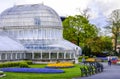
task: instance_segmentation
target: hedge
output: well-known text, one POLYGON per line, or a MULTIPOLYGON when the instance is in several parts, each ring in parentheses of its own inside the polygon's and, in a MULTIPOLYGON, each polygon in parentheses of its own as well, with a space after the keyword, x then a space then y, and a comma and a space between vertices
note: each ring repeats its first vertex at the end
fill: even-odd
POLYGON ((13 67, 28 67, 29 64, 32 64, 32 61, 20 61, 18 62, 10 62, 0 63, 0 68, 13 67))

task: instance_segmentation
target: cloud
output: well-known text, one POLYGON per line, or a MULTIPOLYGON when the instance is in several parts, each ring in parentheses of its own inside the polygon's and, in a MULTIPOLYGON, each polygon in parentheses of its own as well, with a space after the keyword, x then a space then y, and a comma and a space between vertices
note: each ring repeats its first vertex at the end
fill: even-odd
MULTIPOLYGON (((120 8, 120 3, 119 5, 120 1, 120 0, 106 0, 102 1, 98 0, 99 1, 99 4, 98 4, 101 9, 101 10, 105 16, 111 15, 110 14, 111 12, 116 9, 120 8)), ((97 1, 97 0, 96 0, 96 1, 97 1)))
POLYGON ((0 9, 0 13, 1 12, 7 8, 11 7, 16 4, 16 5, 27 4, 36 4, 43 3, 48 6, 54 9, 60 16, 73 15, 80 14, 79 10, 77 9, 83 10, 87 8, 87 7, 91 9, 90 14, 91 16, 90 21, 91 19, 92 23, 95 23, 100 26, 100 23, 102 27, 103 25, 101 24, 105 24, 102 22, 105 22, 106 18, 109 16, 112 11, 116 9, 120 9, 120 0, 68 0, 70 1, 66 0, 1 0, 0 5, 1 5, 0 9))
POLYGON ((54 9, 58 14, 62 16, 63 14, 63 16, 68 15, 74 15, 78 13, 76 9, 78 8, 82 9, 86 7, 86 5, 91 1, 89 0, 69 0, 71 1, 65 0, 58 0, 60 1, 56 0, 1 0, 0 4, 2 8, 3 6, 4 8, 4 9, 0 8, 0 12, 1 12, 5 9, 11 7, 14 5, 29 4, 36 4, 43 3, 48 6, 54 9))
POLYGON ((119 6, 120 0, 91 0, 91 2, 89 2, 88 6, 91 10, 91 12, 92 18, 91 16, 90 20, 92 23, 97 25, 98 26, 103 27, 108 24, 107 23, 106 20, 107 22, 107 17, 109 17, 109 16, 113 10, 118 9, 120 9, 120 4, 119 6))

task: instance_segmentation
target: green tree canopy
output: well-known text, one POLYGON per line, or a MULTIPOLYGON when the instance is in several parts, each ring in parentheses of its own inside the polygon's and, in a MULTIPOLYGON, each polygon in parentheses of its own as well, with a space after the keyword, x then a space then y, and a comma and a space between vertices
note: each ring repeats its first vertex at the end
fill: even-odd
POLYGON ((111 37, 107 36, 100 36, 98 37, 97 37, 86 39, 87 43, 86 41, 86 44, 83 49, 83 53, 86 55, 90 55, 89 56, 92 54, 99 54, 104 52, 108 52, 112 51, 112 44, 111 37))
POLYGON ((63 22, 63 26, 64 28, 63 33, 63 37, 68 40, 78 45, 79 46, 84 47, 84 46, 86 43, 86 39, 91 38, 93 38, 97 36, 98 32, 98 30, 96 26, 91 24, 90 24, 88 19, 80 15, 76 15, 74 16, 70 16, 66 18, 63 22))
POLYGON ((74 16, 70 16, 66 18, 63 22, 63 34, 64 38, 68 40, 81 47, 82 47, 83 52, 85 55, 89 55, 89 56, 93 53, 101 53, 103 51, 109 51, 113 48, 112 47, 111 37, 107 36, 98 36, 98 28, 94 25, 89 23, 89 20, 85 17, 80 15, 76 15, 74 16))

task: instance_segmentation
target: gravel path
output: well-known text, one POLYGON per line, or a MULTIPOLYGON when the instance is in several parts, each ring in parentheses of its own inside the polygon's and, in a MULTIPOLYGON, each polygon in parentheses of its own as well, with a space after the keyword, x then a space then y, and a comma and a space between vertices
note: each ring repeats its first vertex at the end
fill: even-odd
POLYGON ((100 73, 87 77, 73 78, 71 79, 120 79, 120 65, 114 65, 108 66, 107 63, 103 63, 104 67, 104 71, 101 73, 100 73))

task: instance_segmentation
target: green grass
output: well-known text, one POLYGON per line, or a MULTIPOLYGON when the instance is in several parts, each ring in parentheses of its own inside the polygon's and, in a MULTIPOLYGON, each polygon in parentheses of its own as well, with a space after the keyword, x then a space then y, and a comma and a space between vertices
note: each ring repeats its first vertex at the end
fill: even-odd
MULTIPOLYGON (((79 67, 81 67, 79 65, 75 65, 75 67, 71 68, 63 68, 62 70, 66 71, 64 73, 54 74, 49 74, 35 73, 17 73, 9 72, 5 72, 6 76, 0 79, 70 79, 74 77, 79 77, 80 75, 80 71, 79 67)), ((47 65, 39 65, 35 64, 37 65, 30 65, 30 67, 35 68, 42 68, 46 66, 47 65)))

